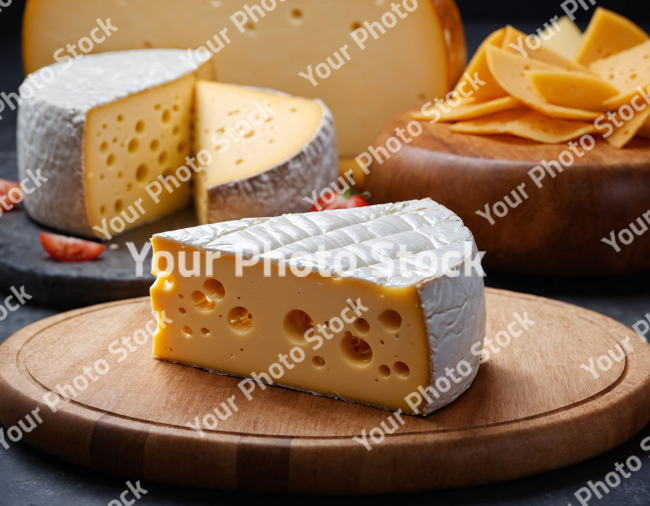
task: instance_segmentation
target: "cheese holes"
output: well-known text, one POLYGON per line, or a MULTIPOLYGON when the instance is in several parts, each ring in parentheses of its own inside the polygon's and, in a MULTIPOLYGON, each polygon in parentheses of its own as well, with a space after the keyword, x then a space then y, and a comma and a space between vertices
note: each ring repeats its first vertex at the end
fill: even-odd
POLYGON ((409 368, 405 363, 401 362, 395 362, 393 366, 393 370, 398 377, 404 379, 408 377, 410 373, 410 369, 409 368))
POLYGON ((356 336, 353 336, 350 332, 346 332, 346 336, 341 340, 341 348, 343 356, 349 364, 359 367, 365 367, 371 363, 373 354, 372 349, 366 341, 356 336))
POLYGON ((202 327, 201 332, 204 336, 209 336, 211 334, 210 330, 206 328, 203 328, 202 327))
POLYGON ((160 142, 156 139, 155 139, 151 142, 150 146, 150 150, 155 153, 156 152, 157 152, 160 146, 160 142))
POLYGON ((140 134, 144 132, 145 128, 145 122, 141 120, 137 122, 135 126, 136 133, 140 134))
POLYGON ((186 310, 184 308, 180 307, 179 309, 179 313, 183 315, 186 314, 186 310))
POLYGON ((322 357, 318 356, 316 356, 312 358, 312 363, 316 368, 321 369, 325 366, 325 361, 322 357))
POLYGON ((178 153, 179 153, 183 154, 181 153, 185 152, 186 148, 186 144, 184 142, 180 142, 182 143, 179 143, 177 149, 178 153))
POLYGON ((239 159, 237 160, 236 160, 235 164, 238 165, 242 164, 243 163, 243 159, 239 159))
POLYGON ((215 302, 208 297, 203 292, 199 291, 194 291, 191 295, 191 300, 193 305, 197 309, 204 312, 208 312, 212 311, 215 307, 215 302))
POLYGON ((181 331, 184 337, 189 338, 193 335, 193 331, 190 327, 186 326, 183 326, 181 331))
POLYGON ((370 327, 369 323, 365 319, 361 318, 358 318, 354 323, 355 328, 359 334, 365 335, 369 333, 370 327))
POLYGON ((171 118, 171 112, 167 109, 163 112, 161 117, 162 121, 163 124, 167 124, 170 122, 171 118))
POLYGON ((209 279, 205 281, 203 287, 205 292, 212 300, 217 301, 222 300, 225 296, 225 288, 221 282, 215 279, 209 279))
POLYGON ((172 111, 178 112, 179 110, 179 106, 176 104, 174 104, 172 108, 174 110, 172 111))
POLYGON ((168 154, 166 151, 162 151, 158 158, 159 165, 165 165, 168 160, 168 154))
POLYGON ((228 316, 228 321, 231 328, 236 332, 241 334, 249 332, 252 328, 254 324, 253 316, 245 307, 236 307, 231 309, 228 316))
POLYGON ((108 150, 108 143, 104 141, 101 145, 100 148, 100 153, 102 154, 106 154, 108 150))
POLYGON ((118 122, 122 122, 124 120, 124 116, 121 114, 117 116, 117 120, 118 122))
POLYGON ((381 365, 379 368, 379 373, 382 377, 386 378, 390 376, 391 372, 391 370, 388 366, 384 365, 381 365))
POLYGON ((284 328, 288 337, 293 343, 301 345, 307 343, 305 336, 306 333, 314 330, 314 324, 312 318, 305 312, 301 310, 293 310, 287 314, 284 320, 284 328))
POLYGON ((362 25, 358 22, 354 22, 353 24, 352 22, 351 29, 353 31, 358 30, 362 25))
POLYGON ((149 170, 147 165, 145 164, 140 164, 136 170, 136 177, 137 181, 141 183, 145 183, 148 179, 149 170))
POLYGON ((172 130, 173 135, 178 135, 180 132, 180 128, 178 125, 174 127, 173 132, 172 130))
POLYGON ((128 147, 128 149, 129 153, 134 154, 138 151, 139 147, 139 143, 137 139, 133 139, 129 142, 128 147))
POLYGON ((400 328, 402 324, 402 319, 400 315, 396 311, 392 310, 385 310, 378 318, 379 322, 384 329, 389 332, 393 333, 397 332, 400 328))
POLYGON ((123 210, 124 206, 123 201, 120 199, 119 199, 115 202, 114 207, 116 213, 120 213, 123 210))
POLYGON ((115 155, 111 154, 112 155, 109 155, 106 162, 108 167, 112 167, 115 165, 116 159, 115 155))
POLYGON ((106 211, 106 208, 103 204, 100 208, 100 213, 103 215, 105 215, 106 211))
POLYGON ((295 20, 301 19, 303 16, 303 12, 299 9, 293 9, 291 12, 291 17, 295 20))

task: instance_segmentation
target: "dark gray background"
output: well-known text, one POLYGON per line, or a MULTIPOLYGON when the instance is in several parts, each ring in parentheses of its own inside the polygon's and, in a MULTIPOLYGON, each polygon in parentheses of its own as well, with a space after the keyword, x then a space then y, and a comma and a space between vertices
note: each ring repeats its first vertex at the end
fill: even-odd
MULTIPOLYGON (((150 492, 137 503, 175 506, 280 502, 322 504, 354 504, 358 506, 392 504, 427 505, 542 506, 579 504, 573 494, 590 480, 603 480, 617 462, 623 463, 629 456, 636 455, 643 460, 643 468, 601 500, 594 498, 589 504, 601 506, 650 505, 650 453, 641 451, 639 442, 650 435, 650 425, 632 440, 605 454, 575 466, 542 475, 495 485, 461 490, 375 497, 299 497, 191 490, 146 483, 141 484, 150 492)), ((20 442, 6 450, 0 446, 0 506, 68 506, 105 505, 126 489, 126 479, 89 470, 51 457, 20 442)), ((630 326, 650 312, 650 273, 610 278, 562 278, 507 275, 489 272, 485 282, 487 286, 541 295, 592 309, 630 326)), ((470 55, 487 34, 509 22, 526 32, 531 32, 560 11, 559 2, 460 0, 459 4, 464 20, 470 55)), ((23 79, 19 41, 22 1, 15 1, 0 13, 0 91, 15 92, 23 79)), ((0 122, 0 178, 16 179, 15 140, 15 114, 6 109, 0 122)), ((57 313, 54 309, 26 305, 0 323, 0 342, 30 323, 57 313)), ((649 30, 650 4, 648 0, 597 3, 630 17, 649 30)), ((582 28, 588 16, 581 16, 582 28)), ((2 223, 0 219, 0 241, 2 241, 2 223)))

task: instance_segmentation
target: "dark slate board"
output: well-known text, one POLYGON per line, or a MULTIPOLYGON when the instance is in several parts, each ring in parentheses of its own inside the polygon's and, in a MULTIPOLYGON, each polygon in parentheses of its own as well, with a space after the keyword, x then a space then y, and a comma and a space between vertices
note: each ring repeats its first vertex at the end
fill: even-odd
POLYGON ((32 296, 32 302, 52 307, 65 308, 80 307, 110 301, 132 298, 147 295, 154 279, 151 273, 152 253, 150 249, 144 262, 142 276, 136 276, 136 262, 125 243, 132 242, 139 253, 155 233, 189 227, 197 225, 193 209, 187 209, 156 222, 137 229, 106 243, 107 248, 97 260, 87 262, 61 263, 50 258, 41 246, 39 235, 40 231, 51 231, 30 219, 21 205, 19 208, 0 217, 0 291, 9 292, 10 288, 23 286, 26 293, 32 296), (109 249, 112 244, 118 245, 118 249, 109 249))

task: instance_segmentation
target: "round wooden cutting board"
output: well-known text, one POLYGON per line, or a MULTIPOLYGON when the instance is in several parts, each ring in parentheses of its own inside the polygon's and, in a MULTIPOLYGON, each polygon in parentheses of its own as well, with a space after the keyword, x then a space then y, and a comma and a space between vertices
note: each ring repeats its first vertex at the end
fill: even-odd
MULTIPOLYGON (((639 218, 650 228, 642 216, 650 210, 650 139, 636 137, 623 149, 615 149, 596 134, 596 145, 590 152, 578 147, 583 156, 574 155, 574 163, 559 172, 550 165, 555 177, 547 173, 538 187, 527 172, 545 162, 556 163, 563 151, 571 152, 568 143, 542 144, 509 135, 471 135, 451 132, 449 123, 418 122, 424 131, 380 164, 374 161, 362 185, 370 193, 373 204, 430 198, 456 212, 472 232, 480 250, 487 252, 483 260, 484 266, 507 272, 573 276, 622 274, 650 269, 650 230, 639 236, 633 234, 633 241, 626 245, 618 239, 619 232, 634 223, 637 230, 643 230, 643 224, 636 223, 639 218), (615 232, 620 252, 600 239, 611 239, 610 232, 615 232), (493 223, 476 212, 484 212, 487 203, 493 223), (516 189, 523 184, 526 198, 516 189), (508 206, 506 196, 515 207, 508 206)), ((394 118, 384 129, 375 142, 375 147, 385 146, 388 139, 396 136, 396 128, 406 129, 412 119, 409 111, 394 118)))
MULTIPOLYGON (((89 467, 134 478, 185 486, 300 493, 378 493, 467 486, 506 480, 560 468, 596 456, 626 441, 650 421, 650 347, 627 327, 591 311, 537 297, 487 289, 487 349, 491 351, 471 388, 454 403, 424 418, 402 415, 405 424, 369 450, 351 438, 383 425, 391 429, 390 412, 276 387, 257 388, 249 402, 237 386, 239 380, 153 359, 150 340, 131 341, 132 351, 120 353, 118 340, 129 337, 152 320, 149 298, 110 303, 54 316, 26 327, 0 346, 0 422, 9 429, 38 407, 42 422, 23 438, 30 444, 55 456, 89 467), (102 358, 109 364, 108 372, 93 381, 70 402, 60 401, 54 414, 42 398, 57 385, 73 385, 74 379, 102 358), (212 430, 204 429, 204 437, 186 425, 209 413, 232 395, 238 410, 212 430), (528 329, 503 346, 493 339, 517 319, 516 313, 529 319, 528 329), (608 370, 595 366, 597 377, 580 366, 611 352, 621 360, 599 360, 608 370), (633 348, 625 357, 616 345, 633 348)), ((521 328, 518 323, 509 329, 515 333, 521 328)))

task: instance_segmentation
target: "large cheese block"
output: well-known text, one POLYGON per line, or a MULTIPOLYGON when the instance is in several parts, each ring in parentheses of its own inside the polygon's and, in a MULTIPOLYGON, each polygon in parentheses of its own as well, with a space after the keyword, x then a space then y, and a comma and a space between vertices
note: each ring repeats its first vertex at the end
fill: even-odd
MULTIPOLYGON (((427 414, 455 400, 470 386, 478 371, 486 322, 484 287, 472 234, 452 212, 430 199, 367 207, 226 222, 159 234, 153 237, 155 282, 151 290, 153 309, 159 316, 159 326, 155 334, 153 353, 160 359, 345 400, 408 413, 427 414), (412 392, 421 393, 422 403, 414 406, 412 392)), ((239 387, 253 399, 265 387, 243 379, 239 387)))
POLYGON ((196 70, 180 58, 185 52, 178 50, 135 50, 87 56, 77 61, 56 63, 48 67, 51 80, 39 88, 30 84, 29 76, 21 90, 22 100, 18 113, 17 150, 20 179, 27 177, 27 171, 40 170, 46 180, 37 191, 25 196, 24 205, 30 216, 45 225, 76 235, 106 239, 185 207, 191 197, 189 181, 181 181, 157 203, 147 191, 147 185, 161 177, 169 177, 177 168, 186 164, 185 158, 191 153, 191 114, 197 75, 210 78, 213 67, 205 65, 196 70))
POLYGON ((309 211, 311 204, 303 199, 314 191, 318 194, 336 179, 338 174, 338 156, 333 116, 323 102, 294 97, 279 92, 206 81, 197 83, 195 115, 196 152, 203 150, 214 153, 210 163, 204 164, 196 179, 196 204, 199 222, 203 224, 257 216, 276 216, 284 213, 309 211))
POLYGON ((457 80, 466 64, 465 40, 459 13, 454 0, 406 0, 395 3, 372 0, 331 0, 326 2, 309 0, 269 0, 245 3, 239 0, 127 0, 28 0, 24 17, 23 52, 26 71, 32 72, 53 62, 55 53, 58 58, 70 57, 66 46, 86 38, 76 50, 78 54, 144 48, 203 48, 203 53, 213 52, 219 81, 281 90, 293 95, 321 99, 330 107, 336 120, 340 150, 343 157, 354 157, 367 149, 387 121, 398 113, 445 95, 457 80), (97 19, 116 28, 100 44, 90 41, 91 30, 98 26, 97 19), (361 44, 350 37, 355 29, 361 44))

